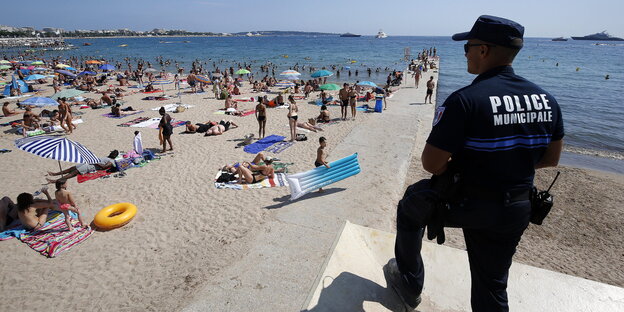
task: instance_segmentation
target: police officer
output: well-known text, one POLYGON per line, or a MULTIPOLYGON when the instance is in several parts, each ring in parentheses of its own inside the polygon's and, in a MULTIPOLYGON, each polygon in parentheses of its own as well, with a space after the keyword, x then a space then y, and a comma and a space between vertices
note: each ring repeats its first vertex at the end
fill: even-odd
MULTIPOLYGON (((436 177, 453 168, 459 178, 459 194, 444 207, 444 226, 463 228, 471 272, 471 304, 473 311, 508 311, 507 287, 508 271, 518 243, 529 222, 531 210, 529 194, 533 184, 535 169, 557 165, 563 145, 564 129, 559 105, 551 95, 535 84, 515 74, 511 64, 523 45, 524 26, 507 19, 485 15, 479 17, 469 32, 455 34, 452 38, 457 41, 467 40, 464 49, 469 73, 478 75, 470 85, 454 92, 436 111, 432 129, 422 155, 423 168, 436 177)), ((388 282, 411 311, 421 302, 420 294, 423 288, 424 270, 420 252, 425 225, 430 221, 430 211, 426 211, 427 205, 420 205, 409 199, 410 188, 398 206, 395 256, 383 269, 388 282)), ((428 179, 414 185, 417 190, 429 185, 428 179)), ((427 197, 417 192, 421 199, 427 197)))

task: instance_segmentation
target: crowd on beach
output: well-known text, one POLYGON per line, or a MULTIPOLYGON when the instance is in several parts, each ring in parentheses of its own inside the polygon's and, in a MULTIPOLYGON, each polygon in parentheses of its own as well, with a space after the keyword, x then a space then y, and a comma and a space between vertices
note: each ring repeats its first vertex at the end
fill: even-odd
MULTIPOLYGON (((12 81, 8 81, 6 99, 17 99, 17 108, 10 108, 11 102, 3 101, 3 116, 21 115, 23 119, 10 125, 24 136, 54 132, 56 126, 66 135, 70 135, 78 128, 73 118, 79 114, 72 107, 96 109, 109 108, 111 116, 120 117, 135 110, 124 102, 123 97, 139 92, 154 93, 165 92, 159 86, 172 83, 176 92, 203 93, 210 88, 215 99, 223 101, 225 114, 235 116, 254 114, 258 124, 258 138, 253 138, 253 134, 245 136, 244 144, 250 144, 252 140, 265 138, 268 119, 267 111, 272 108, 283 108, 288 121, 290 142, 306 140, 305 136, 296 132, 298 128, 314 132, 323 131, 321 124, 348 120, 349 111, 351 120, 355 120, 357 103, 390 96, 394 87, 399 86, 404 79, 403 72, 394 70, 388 73, 384 87, 359 85, 359 80, 354 83, 344 83, 340 86, 327 84, 327 78, 330 74, 308 80, 290 79, 285 87, 280 87, 275 72, 278 66, 270 63, 259 66, 259 72, 263 77, 258 79, 253 73, 253 64, 241 63, 237 72, 233 66, 222 70, 215 60, 212 70, 208 71, 203 67, 208 64, 194 61, 188 74, 174 61, 177 70, 174 74, 156 70, 149 61, 139 60, 134 65, 126 58, 126 69, 121 71, 122 63, 96 59, 82 59, 74 56, 66 60, 55 58, 39 62, 37 67, 23 60, 30 55, 21 55, 13 59, 5 55, 3 62, 13 73, 12 81), (44 86, 52 87, 58 105, 53 110, 43 109, 38 113, 33 112, 33 106, 28 104, 25 93, 44 86), (319 106, 318 115, 300 119, 298 101, 311 100, 319 106), (328 108, 331 104, 341 107, 341 116, 333 119, 328 108), (243 110, 238 107, 240 101, 256 103, 253 110, 243 110), (14 80, 27 81, 30 89, 26 91, 14 80), (80 91, 79 95, 58 96, 69 90, 80 91), (243 84, 248 86, 249 94, 242 94, 243 84), (327 89, 338 91, 336 100, 327 89), (33 80, 27 77, 36 74, 45 74, 33 80), (249 96, 236 99, 232 96, 249 96)), ((79 210, 67 188, 68 179, 100 170, 114 170, 117 158, 121 156, 116 150, 94 164, 80 164, 58 172, 48 172, 48 182, 56 186, 56 201, 52 199, 46 188, 41 190, 47 199, 36 199, 32 193, 22 193, 17 198, 17 204, 7 197, 2 199, 0 209, 0 231, 18 219, 25 228, 35 230, 44 225, 49 210, 61 210, 65 215, 66 220, 70 219, 70 211, 76 212, 81 226, 89 226, 83 222, 79 210)), ((260 152, 250 161, 227 166, 222 169, 231 173, 233 179, 242 184, 253 184, 274 176, 276 171, 272 166, 274 159, 260 152)), ((239 126, 234 120, 223 120, 216 121, 185 122, 185 133, 202 133, 206 136, 222 135, 229 130, 239 126)), ((173 150, 172 136, 173 132, 172 118, 164 106, 159 109, 158 137, 163 153, 173 150)), ((408 65, 415 74, 433 67, 434 62, 428 58, 432 51, 425 51, 408 65)), ((329 166, 326 150, 327 142, 326 137, 320 137, 314 166, 329 166)), ((336 65, 320 68, 296 64, 288 71, 307 70, 311 72, 330 69, 339 77, 341 68, 336 65)), ((170 65, 172 61, 159 58, 155 62, 163 67, 170 65)), ((381 68, 372 69, 368 68, 366 72, 370 76, 373 70, 380 73, 381 68)), ((133 151, 138 159, 144 155, 138 151, 133 151)), ((67 221, 68 229, 73 229, 71 222, 67 221)), ((353 75, 349 68, 347 76, 353 75)), ((359 71, 355 70, 354 75, 359 76, 359 71)))

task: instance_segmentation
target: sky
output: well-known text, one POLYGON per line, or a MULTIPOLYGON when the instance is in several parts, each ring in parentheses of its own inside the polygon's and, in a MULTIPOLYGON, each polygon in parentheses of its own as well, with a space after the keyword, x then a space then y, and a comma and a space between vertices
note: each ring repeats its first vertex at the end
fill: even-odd
POLYGON ((3 2, 0 24, 17 27, 30 26, 39 29, 46 27, 62 28, 67 30, 84 29, 113 29, 126 28, 139 31, 151 30, 155 28, 182 29, 189 31, 222 32, 228 33, 267 30, 287 30, 341 33, 348 32, 365 35, 375 35, 381 28, 390 36, 406 35, 421 36, 449 36, 455 33, 469 30, 478 16, 484 14, 500 16, 513 20, 525 26, 525 37, 558 37, 581 36, 606 30, 612 35, 624 38, 624 1, 620 0, 526 0, 520 1, 498 0, 437 0, 433 1, 401 0, 361 0, 357 1, 331 0, 304 0, 294 1, 272 0, 113 0, 64 0, 58 1, 38 0, 3 2))

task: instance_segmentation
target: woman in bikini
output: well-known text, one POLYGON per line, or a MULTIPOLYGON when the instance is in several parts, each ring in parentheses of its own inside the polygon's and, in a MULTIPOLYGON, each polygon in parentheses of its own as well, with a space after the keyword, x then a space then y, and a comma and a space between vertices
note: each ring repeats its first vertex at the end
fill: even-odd
POLYGON ((18 216, 24 228, 28 230, 36 230, 40 228, 45 224, 49 210, 55 208, 47 188, 43 188, 41 191, 47 196, 47 200, 34 199, 33 195, 29 193, 22 193, 17 198, 17 210, 18 216))
POLYGON ((288 113, 287 115, 289 122, 291 138, 291 142, 295 141, 296 135, 297 121, 298 117, 297 112, 298 114, 298 108, 293 96, 291 94, 288 98, 290 104, 288 109, 288 113))
POLYGON ((255 108, 256 112, 255 113, 259 126, 259 139, 264 138, 265 134, 266 120, 266 106, 262 97, 258 97, 258 103, 255 108))
POLYGON ((274 178, 274 169, 272 166, 270 161, 268 162, 265 160, 266 165, 250 165, 246 167, 245 164, 238 166, 236 173, 238 174, 238 184, 252 184, 260 182, 267 178, 274 178))

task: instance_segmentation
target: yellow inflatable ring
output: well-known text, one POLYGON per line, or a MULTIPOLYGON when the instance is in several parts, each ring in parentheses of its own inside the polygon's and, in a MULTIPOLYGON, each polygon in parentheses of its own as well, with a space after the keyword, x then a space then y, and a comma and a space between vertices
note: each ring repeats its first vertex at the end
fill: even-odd
POLYGON ((95 225, 99 228, 108 230, 120 227, 128 223, 133 219, 137 212, 137 207, 130 203, 118 203, 106 207, 100 210, 96 215, 94 219, 95 225))

